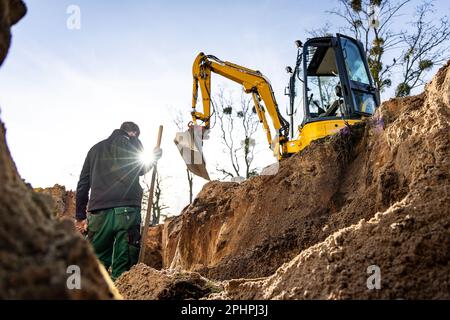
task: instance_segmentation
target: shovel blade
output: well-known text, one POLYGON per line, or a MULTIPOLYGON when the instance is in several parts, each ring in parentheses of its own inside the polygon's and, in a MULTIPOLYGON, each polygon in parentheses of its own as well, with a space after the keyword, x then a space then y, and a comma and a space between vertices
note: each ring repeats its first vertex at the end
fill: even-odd
POLYGON ((176 133, 174 141, 183 159, 186 164, 188 169, 194 174, 207 180, 211 180, 210 179, 208 172, 206 168, 206 164, 202 150, 202 131, 200 127, 193 126, 186 131, 176 133))

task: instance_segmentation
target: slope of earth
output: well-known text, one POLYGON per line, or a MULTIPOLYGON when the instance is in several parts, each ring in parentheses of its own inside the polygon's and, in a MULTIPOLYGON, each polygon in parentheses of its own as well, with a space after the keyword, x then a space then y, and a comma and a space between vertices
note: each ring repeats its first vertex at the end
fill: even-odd
MULTIPOLYGON (((214 298, 241 299, 365 299, 369 298, 386 299, 450 299, 450 104, 450 62, 438 72, 421 97, 395 100, 382 106, 380 113, 388 124, 377 142, 383 148, 367 145, 376 153, 384 153, 385 164, 397 172, 390 185, 402 184, 407 191, 401 199, 375 215, 372 219, 366 219, 334 233, 321 242, 303 251, 295 258, 278 269, 275 274, 265 279, 245 280, 233 280, 225 282, 225 290, 214 298), (419 98, 422 103, 414 103, 419 98)), ((390 188, 389 193, 396 189, 390 188)))
POLYGON ((75 196, 75 192, 70 190, 66 190, 65 186, 62 186, 57 184, 52 187, 46 188, 34 188, 34 191, 40 193, 44 194, 49 195, 54 202, 54 209, 56 218, 61 218, 66 217, 70 219, 74 219, 76 209, 75 204, 76 199, 75 196))
POLYGON ((150 226, 148 230, 145 254, 143 258, 143 263, 148 266, 158 270, 162 269, 163 262, 162 251, 162 239, 163 225, 157 225, 155 226, 150 226))
MULTIPOLYGON (((194 202, 184 210, 181 215, 164 225, 162 240, 163 267, 201 272, 204 276, 219 280, 270 276, 284 263, 290 261, 302 251, 322 242, 337 231, 374 217, 379 212, 390 212, 401 202, 406 209, 426 190, 438 196, 430 212, 444 214, 443 218, 448 218, 449 149, 449 64, 439 72, 423 94, 412 97, 390 100, 381 106, 374 117, 331 137, 317 141, 300 153, 281 162, 277 175, 254 177, 240 184, 217 182, 207 183, 194 202)), ((448 232, 438 236, 440 248, 446 246, 445 236, 448 232)), ((446 230, 446 223, 440 230, 446 230)))

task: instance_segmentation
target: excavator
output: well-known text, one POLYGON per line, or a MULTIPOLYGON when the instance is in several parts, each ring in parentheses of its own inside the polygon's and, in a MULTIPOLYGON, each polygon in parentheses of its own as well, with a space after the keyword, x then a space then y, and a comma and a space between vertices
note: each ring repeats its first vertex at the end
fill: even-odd
POLYGON ((303 45, 301 41, 296 40, 297 52, 294 68, 287 66, 286 70, 290 75, 285 94, 289 96, 288 122, 281 114, 270 82, 261 72, 222 60, 212 55, 198 54, 193 64, 193 85, 191 121, 186 132, 177 133, 175 141, 190 171, 199 176, 209 180, 209 176, 202 151, 203 141, 208 138, 207 133, 211 126, 211 118, 215 111, 211 96, 211 74, 215 73, 241 85, 245 93, 252 95, 255 111, 264 129, 267 141, 275 156, 280 160, 300 152, 313 141, 339 132, 345 126, 352 125, 373 114, 380 102, 379 95, 370 73, 363 45, 353 38, 340 34, 330 36, 310 38, 303 45), (303 111, 303 120, 294 131, 294 115, 299 108, 303 111), (198 92, 200 88, 202 99, 202 111, 197 110, 198 92), (272 125, 271 129, 265 113, 269 115, 272 125))

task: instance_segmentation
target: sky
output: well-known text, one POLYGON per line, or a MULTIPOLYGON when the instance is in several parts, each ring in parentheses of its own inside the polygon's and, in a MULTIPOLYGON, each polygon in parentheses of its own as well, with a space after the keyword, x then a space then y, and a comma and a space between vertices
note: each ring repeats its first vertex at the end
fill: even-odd
MULTIPOLYGON (((12 47, 0 73, 0 104, 2 121, 6 123, 8 144, 21 176, 35 187, 49 187, 57 183, 74 190, 84 159, 91 146, 110 135, 124 121, 134 121, 141 127, 141 141, 148 150, 154 147, 158 125, 164 124, 162 144, 163 155, 158 165, 162 176, 164 197, 169 213, 176 214, 188 203, 187 182, 184 164, 172 140, 177 130, 172 121, 180 109, 188 123, 190 110, 192 83, 192 63, 198 52, 205 52, 250 68, 262 71, 270 80, 282 113, 287 109, 288 99, 283 93, 289 79, 284 67, 293 64, 296 55, 295 40, 305 40, 307 30, 325 23, 331 17, 326 11, 336 6, 337 1, 282 0, 176 1, 50 0, 26 1, 29 12, 20 23, 13 27, 12 47), (69 29, 67 24, 72 15, 68 10, 74 5, 80 9, 80 29, 69 29)), ((205 155, 212 168, 224 158, 218 135, 205 144, 205 155)), ((266 144, 263 132, 256 139, 258 150, 256 164, 260 168, 274 161, 266 144)), ((221 87, 239 92, 239 86, 213 76, 214 88, 221 87)), ((449 12, 449 4, 444 0, 434 2, 438 12, 449 12)), ((195 192, 199 191, 205 181, 197 177, 194 181, 195 192)), ((405 21, 410 17, 400 17, 399 21, 405 21)))

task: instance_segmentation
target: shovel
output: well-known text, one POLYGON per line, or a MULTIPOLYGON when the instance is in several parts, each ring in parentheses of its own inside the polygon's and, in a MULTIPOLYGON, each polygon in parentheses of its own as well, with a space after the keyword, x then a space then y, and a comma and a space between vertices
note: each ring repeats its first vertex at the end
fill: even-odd
MULTIPOLYGON (((155 162, 153 169, 151 181, 151 185, 149 191, 148 201, 147 206, 147 211, 143 228, 141 236, 141 246, 139 254, 138 262, 141 263, 143 262, 145 255, 146 245, 148 233, 148 230, 150 222, 150 218, 152 214, 152 203, 156 178, 157 166, 155 162)), ((163 129, 163 125, 159 126, 158 134, 157 143, 156 147, 159 148, 161 143, 163 129)))

